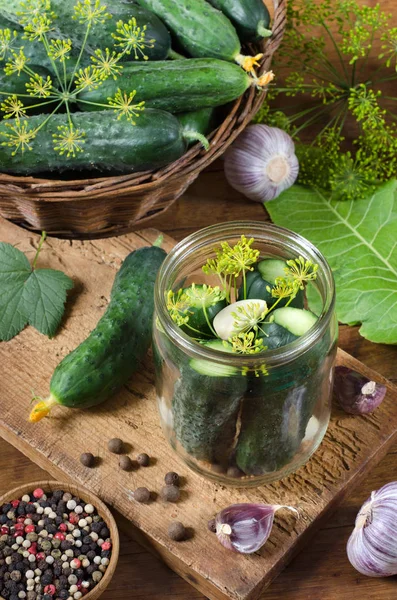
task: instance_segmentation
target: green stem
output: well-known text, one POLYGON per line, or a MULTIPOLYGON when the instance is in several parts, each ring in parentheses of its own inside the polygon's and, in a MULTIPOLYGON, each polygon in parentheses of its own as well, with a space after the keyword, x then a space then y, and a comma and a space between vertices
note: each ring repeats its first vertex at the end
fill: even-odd
POLYGON ((174 60, 177 60, 186 59, 186 57, 172 49, 171 49, 168 51, 167 58, 174 60))
MULTIPOLYGON (((31 98, 36 97, 31 94, 23 94, 17 93, 17 94, 10 92, 4 92, 0 91, 0 95, 13 96, 17 96, 17 98, 21 97, 22 98, 31 98)), ((51 96, 47 96, 47 98, 53 98, 54 100, 58 100, 59 98, 59 96, 49 95, 51 96)))
POLYGON ((246 278, 245 271, 243 268, 243 287, 244 299, 248 298, 247 297, 247 293, 246 278))
POLYGON ((186 130, 184 130, 182 136, 186 141, 191 142, 200 142, 206 151, 210 150, 210 145, 208 140, 204 135, 199 133, 199 132, 191 130, 190 131, 186 130))
POLYGON ((61 77, 60 77, 56 63, 52 58, 50 55, 48 41, 46 35, 44 34, 41 40, 44 46, 51 64, 56 76, 62 91, 66 91, 65 90, 61 77))
POLYGON ((340 111, 335 114, 329 121, 321 130, 316 136, 316 139, 320 138, 320 137, 327 129, 331 127, 335 120, 337 121, 343 113, 344 107, 342 107, 340 111))
POLYGON ((319 118, 321 114, 328 110, 329 110, 329 106, 327 105, 315 115, 309 119, 303 124, 294 131, 294 136, 295 136, 301 131, 313 123, 319 118))
POLYGON ((89 34, 91 29, 91 22, 89 22, 87 26, 87 27, 84 39, 80 51, 78 58, 74 67, 72 75, 70 79, 69 85, 67 88, 67 92, 71 93, 70 92, 74 81, 74 78, 79 67, 81 59, 83 55, 88 39, 89 34))
POLYGON ((337 53, 340 62, 344 72, 346 80, 345 80, 348 85, 349 76, 345 63, 338 46, 332 33, 326 23, 322 20, 320 22, 323 27, 327 33, 337 53))
POLYGON ((207 324, 209 327, 209 328, 216 338, 217 337, 218 337, 217 333, 215 331, 212 326, 208 317, 208 316, 204 302, 203 300, 202 305, 203 312, 207 323, 207 324))
POLYGON ((78 101, 79 102, 85 104, 92 105, 104 108, 110 109, 114 108, 109 104, 105 104, 89 101, 81 99, 78 97, 78 93, 79 93, 83 90, 79 89, 77 92, 77 96, 76 97, 78 101))
POLYGON ((25 108, 28 110, 35 108, 40 107, 40 108, 46 105, 51 104, 57 101, 59 99, 54 99, 52 100, 51 100, 33 105, 26 106, 25 108))
POLYGON ((62 105, 64 103, 63 99, 61 102, 59 102, 55 108, 39 126, 34 130, 37 135, 37 133, 39 130, 45 126, 50 119, 58 110, 62 105))
POLYGON ((202 332, 194 328, 187 323, 183 326, 188 328, 192 331, 201 335, 206 335, 208 337, 212 337, 211 335, 206 333, 207 332, 202 332))
POLYGON ((32 270, 34 270, 36 265, 36 263, 42 247, 46 239, 47 235, 45 231, 43 231, 39 242, 35 257, 34 258, 32 265, 32 270))

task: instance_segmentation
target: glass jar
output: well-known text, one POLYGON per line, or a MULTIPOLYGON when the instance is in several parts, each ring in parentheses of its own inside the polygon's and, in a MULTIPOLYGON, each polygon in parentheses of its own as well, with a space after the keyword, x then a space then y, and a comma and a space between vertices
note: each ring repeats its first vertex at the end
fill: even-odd
POLYGON ((205 228, 184 239, 169 253, 160 270, 155 288, 154 347, 157 398, 162 426, 166 437, 175 450, 194 471, 223 484, 238 486, 255 486, 283 478, 304 464, 320 444, 328 426, 337 338, 337 322, 335 314, 335 291, 332 273, 324 257, 308 240, 288 230, 267 223, 242 221, 225 223, 205 228), (213 276, 204 275, 201 268, 208 259, 215 256, 214 247, 225 241, 234 246, 243 235, 256 239, 253 247, 260 250, 261 258, 281 258, 285 260, 302 256, 318 264, 317 278, 306 291, 310 307, 319 317, 315 325, 304 335, 286 346, 257 355, 239 355, 204 347, 187 335, 172 321, 167 310, 165 298, 168 290, 175 291, 192 283, 217 284, 213 276))

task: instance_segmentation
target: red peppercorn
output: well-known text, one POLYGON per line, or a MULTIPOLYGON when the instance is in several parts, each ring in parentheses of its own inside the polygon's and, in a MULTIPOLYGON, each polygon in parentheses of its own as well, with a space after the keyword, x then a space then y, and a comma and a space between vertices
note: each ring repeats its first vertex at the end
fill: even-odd
POLYGON ((61 523, 59 526, 59 530, 60 532, 64 532, 68 531, 68 527, 67 527, 66 523, 61 523))
POLYGON ((4 535, 8 535, 9 533, 9 528, 6 526, 2 526, 0 530, 1 534, 4 535))
POLYGON ((14 527, 15 529, 15 530, 19 531, 23 531, 24 529, 24 523, 20 522, 17 522, 14 527))
POLYGON ((79 515, 75 514, 77 513, 71 512, 69 516, 69 522, 73 524, 78 524, 78 523, 80 519, 79 515))
POLYGON ((60 532, 55 533, 54 538, 55 539, 59 539, 57 540, 63 541, 67 538, 66 537, 63 532, 58 531, 60 532))
POLYGON ((34 490, 33 493, 34 498, 39 499, 44 495, 44 491, 40 488, 38 488, 34 490))
POLYGON ((17 531, 13 533, 12 536, 14 538, 16 538, 20 536, 21 534, 21 532, 17 531))
POLYGON ((44 592, 46 594, 48 594, 52 596, 55 595, 56 591, 56 589, 55 585, 51 584, 46 586, 45 585, 44 592))
POLYGON ((78 591, 82 591, 82 582, 83 581, 79 580, 76 585, 78 589, 78 591))
POLYGON ((30 513, 26 514, 25 520, 26 519, 32 519, 33 515, 30 513))
POLYGON ((103 551, 105 551, 110 550, 112 545, 110 544, 112 543, 107 541, 103 543, 101 547, 103 551))
POLYGON ((17 523, 24 523, 24 522, 26 518, 25 516, 19 516, 17 519, 17 523))
POLYGON ((28 553, 36 555, 37 553, 37 545, 36 543, 32 543, 32 544, 28 549, 28 553))
POLYGON ((19 500, 15 500, 11 501, 11 504, 13 508, 17 508, 19 506, 20 502, 19 500))
POLYGON ((31 524, 25 527, 25 533, 31 533, 35 532, 35 525, 31 524))
POLYGON ((81 562, 78 558, 74 558, 71 562, 70 564, 72 568, 77 569, 79 569, 81 566, 81 562))
POLYGON ((36 554, 36 558, 37 562, 39 562, 46 559, 46 554, 44 552, 40 552, 36 554))

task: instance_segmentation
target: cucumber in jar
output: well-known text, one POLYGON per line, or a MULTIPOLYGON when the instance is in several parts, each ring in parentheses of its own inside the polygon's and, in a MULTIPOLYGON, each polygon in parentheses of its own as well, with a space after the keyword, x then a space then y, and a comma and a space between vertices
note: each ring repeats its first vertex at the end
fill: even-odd
MULTIPOLYGON (((172 409, 175 437, 189 455, 197 459, 217 464, 227 465, 230 456, 232 452, 236 434, 238 416, 242 399, 247 385, 246 378, 242 376, 239 370, 230 365, 225 365, 206 359, 193 359, 186 365, 182 365, 180 377, 175 384, 172 405, 172 409)), ((223 352, 231 352, 220 340, 213 340, 204 344, 206 348, 223 352)))

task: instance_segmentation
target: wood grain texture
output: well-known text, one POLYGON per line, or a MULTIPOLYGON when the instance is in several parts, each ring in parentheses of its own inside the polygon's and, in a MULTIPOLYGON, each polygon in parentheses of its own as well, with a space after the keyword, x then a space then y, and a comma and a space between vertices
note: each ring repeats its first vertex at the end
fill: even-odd
POLYGON ((120 543, 118 529, 114 518, 107 506, 94 494, 85 488, 66 482, 59 482, 51 480, 38 480, 27 483, 24 483, 10 490, 0 496, 0 506, 15 499, 20 499, 26 494, 31 494, 34 489, 41 488, 46 494, 61 489, 65 492, 69 492, 74 496, 82 499, 86 504, 91 503, 96 509, 97 513, 107 525, 110 532, 110 537, 112 544, 112 551, 108 567, 99 583, 90 591, 85 596, 85 600, 98 600, 109 585, 114 574, 118 561, 120 547, 120 543))
MULTIPOLYGON (((147 230, 115 239, 86 242, 73 242, 50 239, 40 258, 41 266, 61 268, 76 281, 77 285, 68 304, 68 312, 63 329, 54 340, 48 340, 29 327, 11 341, 0 345, 0 363, 2 367, 0 390, 2 409, 0 425, 2 435, 58 479, 64 475, 86 486, 119 511, 146 538, 146 542, 175 570, 212 599, 257 600, 262 590, 304 544, 348 492, 385 453, 394 436, 397 419, 397 390, 389 385, 386 400, 374 415, 356 418, 334 411, 331 424, 323 443, 307 465, 283 481, 254 490, 232 490, 212 484, 189 472, 165 442, 159 426, 153 387, 153 368, 150 360, 113 400, 96 409, 83 412, 59 408, 52 418, 33 426, 26 422, 31 391, 46 394, 53 369, 62 357, 79 343, 93 327, 104 310, 115 273, 122 260, 131 249, 155 241, 158 231, 147 230), (291 504, 299 507, 300 517, 297 521, 289 514, 279 513, 269 541, 258 554, 242 557, 225 551, 206 527, 207 520, 220 509, 231 503, 246 501, 291 504), (171 468, 184 475, 186 479, 181 502, 172 506, 158 500, 148 505, 139 505, 131 499, 131 490, 143 484, 156 493, 161 489, 164 473, 171 468), (106 450, 106 440, 117 435, 132 445, 132 454, 146 451, 156 458, 154 466, 128 474, 117 469, 117 458, 106 450), (168 523, 176 518, 194 529, 194 535, 184 543, 171 542, 166 535, 168 523), (80 452, 89 451, 101 458, 100 466, 92 470, 84 468, 78 461, 80 452)), ((0 225, 0 240, 18 243, 19 248, 33 254, 39 238, 3 221, 0 225)), ((337 359, 380 381, 384 379, 340 351, 337 359)), ((170 247, 171 240, 166 237, 165 248, 170 247)))

